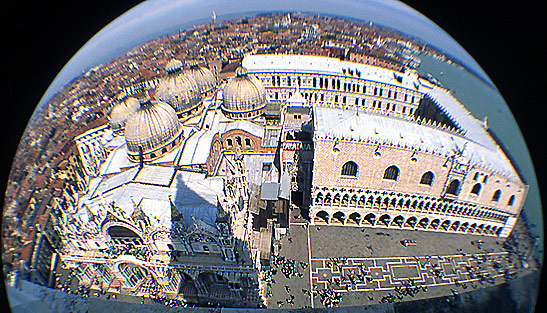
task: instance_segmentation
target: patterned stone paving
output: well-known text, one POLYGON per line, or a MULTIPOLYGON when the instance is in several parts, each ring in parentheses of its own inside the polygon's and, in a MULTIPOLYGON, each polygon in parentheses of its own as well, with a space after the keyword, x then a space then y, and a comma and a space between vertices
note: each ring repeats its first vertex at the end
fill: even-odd
POLYGON ((462 254, 435 256, 389 257, 350 258, 312 258, 311 267, 312 282, 318 289, 329 288, 339 292, 387 291, 395 289, 410 281, 416 286, 429 287, 451 285, 456 285, 504 276, 491 265, 497 262, 504 265, 508 252, 503 252, 486 253, 469 255, 462 254))

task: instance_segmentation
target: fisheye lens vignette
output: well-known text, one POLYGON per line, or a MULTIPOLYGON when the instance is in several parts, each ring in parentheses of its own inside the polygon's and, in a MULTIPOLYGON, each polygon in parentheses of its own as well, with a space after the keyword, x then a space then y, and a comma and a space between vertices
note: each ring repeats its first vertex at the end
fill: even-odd
POLYGON ((531 184, 495 129, 496 119, 483 117, 452 79, 482 86, 485 98, 498 95, 487 81, 467 72, 466 66, 427 43, 378 24, 329 15, 295 11, 243 14, 226 18, 212 11, 207 21, 140 44, 122 56, 88 69, 65 86, 33 116, 12 167, 4 209, 4 272, 13 301, 24 306, 20 289, 33 290, 28 281, 73 294, 138 303, 159 303, 169 306, 264 307, 280 309, 387 305, 412 308, 409 301, 431 299, 427 305, 465 305, 462 294, 487 297, 488 291, 534 275, 541 265, 533 251, 539 243, 529 233, 521 212, 531 184), (28 157, 40 160, 29 166, 28 157))

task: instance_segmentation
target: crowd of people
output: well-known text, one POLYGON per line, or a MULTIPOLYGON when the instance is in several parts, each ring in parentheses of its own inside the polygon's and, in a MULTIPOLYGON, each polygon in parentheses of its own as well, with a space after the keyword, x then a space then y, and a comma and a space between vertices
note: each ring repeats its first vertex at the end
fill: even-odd
POLYGON ((325 288, 318 291, 317 293, 319 296, 322 304, 327 308, 336 307, 342 299, 342 293, 333 290, 333 289, 329 288, 325 288))
POLYGON ((277 268, 286 278, 297 277, 303 277, 303 273, 299 271, 299 268, 303 270, 309 266, 306 262, 298 261, 279 255, 274 255, 272 262, 272 270, 275 270, 275 273, 277 273, 277 268))

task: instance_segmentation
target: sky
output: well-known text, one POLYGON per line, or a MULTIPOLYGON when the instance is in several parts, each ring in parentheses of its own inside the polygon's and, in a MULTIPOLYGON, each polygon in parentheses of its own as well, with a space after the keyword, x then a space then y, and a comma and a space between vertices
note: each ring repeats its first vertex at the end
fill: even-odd
POLYGON ((147 41, 172 32, 177 27, 184 29, 192 27, 192 22, 210 20, 213 10, 220 21, 223 15, 247 12, 295 11, 332 14, 370 21, 396 29, 407 34, 413 35, 438 48, 461 62, 490 83, 489 78, 471 56, 443 30, 424 16, 402 3, 391 0, 283 0, 276 1, 268 0, 150 0, 136 6, 107 25, 86 43, 68 62, 54 80, 40 101, 39 107, 50 100, 60 89, 74 78, 96 65, 108 62, 115 57, 121 56, 134 47, 147 41))

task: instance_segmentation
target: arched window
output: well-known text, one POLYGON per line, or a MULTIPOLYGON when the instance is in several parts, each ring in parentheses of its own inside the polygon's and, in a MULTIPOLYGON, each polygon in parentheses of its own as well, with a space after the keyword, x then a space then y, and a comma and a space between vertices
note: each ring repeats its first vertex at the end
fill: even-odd
POLYGON ((399 175, 399 170, 396 166, 392 165, 385 170, 383 178, 385 179, 392 180, 397 180, 399 175))
POLYGON ((456 179, 454 180, 452 180, 446 192, 447 194, 458 195, 459 193, 459 191, 460 181, 456 179))
POLYGON ((434 179, 434 175, 431 171, 427 171, 429 172, 424 173, 421 178, 420 183, 421 184, 431 186, 434 179))
POLYGON ((243 145, 242 144, 242 141, 240 136, 236 136, 235 139, 236 137, 236 141, 239 146, 243 145))
POLYGON ((355 162, 351 161, 349 161, 345 163, 342 168, 341 175, 346 176, 351 176, 355 177, 357 176, 358 166, 355 162))
POLYGON ((509 199, 507 203, 508 206, 512 206, 514 204, 515 196, 513 195, 512 194, 509 198, 509 199))
POLYGON ((470 191, 472 194, 479 195, 480 192, 482 187, 480 183, 478 183, 473 186, 471 191, 470 191))
POLYGON ((233 142, 232 139, 228 138, 230 139, 227 139, 227 143, 228 147, 232 147, 233 146, 233 142))
POLYGON ((249 147, 251 146, 251 142, 249 138, 245 138, 245 144, 248 148, 249 147))
POLYGON ((499 189, 495 191, 492 197, 492 201, 498 202, 500 198, 501 194, 501 190, 499 189))

